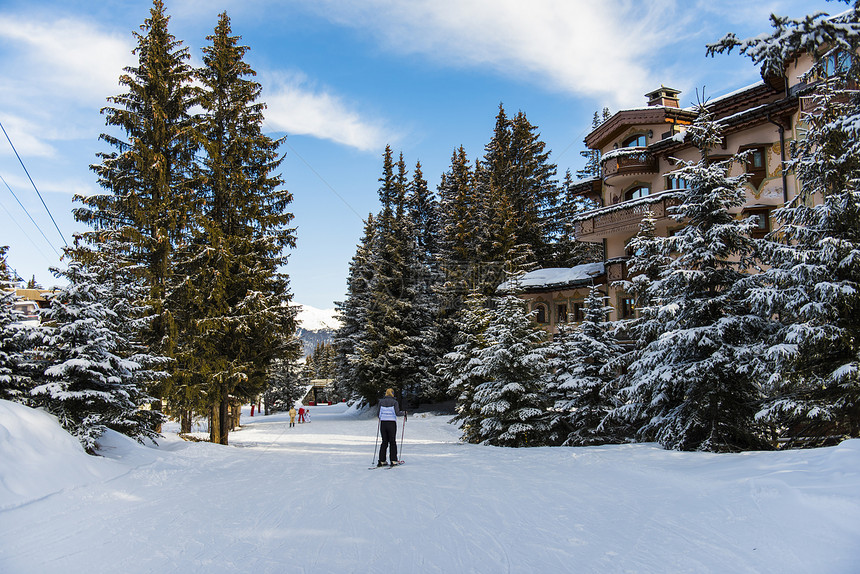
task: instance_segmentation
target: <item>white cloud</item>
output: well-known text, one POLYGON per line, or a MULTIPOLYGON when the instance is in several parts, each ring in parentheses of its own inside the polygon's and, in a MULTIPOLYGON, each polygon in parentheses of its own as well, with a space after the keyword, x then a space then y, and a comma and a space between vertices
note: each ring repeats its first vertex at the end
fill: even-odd
POLYGON ((594 1, 583 0, 419 0, 408 2, 373 0, 357 3, 347 0, 314 0, 306 6, 337 23, 370 31, 396 53, 421 54, 444 64, 464 67, 485 66, 504 74, 533 79, 560 91, 612 100, 615 105, 639 105, 643 103, 642 94, 659 84, 652 76, 648 66, 655 50, 672 43, 672 30, 682 26, 675 13, 675 2, 638 2, 631 0, 594 1))
POLYGON ((55 145, 58 141, 91 136, 92 114, 106 103, 106 97, 119 93, 118 79, 124 67, 135 60, 131 52, 134 46, 130 33, 120 34, 102 29, 85 20, 69 18, 46 20, 40 17, 0 13, 0 60, 4 61, 0 74, 0 107, 3 111, 3 123, 19 152, 27 156, 54 157, 57 153, 55 145))
POLYGON ((55 148, 44 140, 37 137, 33 134, 42 133, 37 125, 20 117, 12 115, 4 115, 2 122, 6 135, 0 135, 0 139, 3 145, 6 146, 6 136, 12 141, 18 153, 26 156, 49 157, 53 157, 56 152, 55 148))
POLYGON ((0 38, 15 53, 15 58, 4 57, 20 80, 26 80, 33 94, 51 95, 74 99, 79 102, 90 102, 94 99, 103 102, 106 95, 112 95, 117 92, 117 81, 123 67, 134 61, 131 51, 134 46, 131 34, 119 34, 103 30, 84 20, 65 18, 52 21, 32 20, 16 16, 0 15, 0 38))
POLYGON ((364 151, 378 152, 387 144, 398 140, 400 136, 384 127, 381 123, 369 121, 353 110, 339 97, 326 91, 314 89, 302 75, 280 75, 274 76, 263 82, 265 89, 263 98, 267 105, 266 116, 267 127, 275 131, 285 131, 289 135, 307 135, 328 140, 364 151))

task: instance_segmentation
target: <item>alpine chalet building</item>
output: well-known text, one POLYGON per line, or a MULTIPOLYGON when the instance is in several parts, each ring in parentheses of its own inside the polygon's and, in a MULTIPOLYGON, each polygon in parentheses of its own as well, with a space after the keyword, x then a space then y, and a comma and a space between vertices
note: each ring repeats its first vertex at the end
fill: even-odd
MULTIPOLYGON (((671 173, 678 169, 678 160, 698 161, 701 153, 683 137, 696 115, 692 107, 680 107, 679 90, 662 86, 647 95, 647 106, 619 111, 601 124, 585 137, 586 147, 600 152, 600 177, 576 182, 577 193, 593 200, 600 207, 577 215, 573 220, 575 238, 580 241, 600 243, 603 250, 603 262, 566 269, 540 269, 524 275, 521 282, 522 297, 527 300, 539 324, 553 334, 561 322, 580 320, 585 298, 592 282, 600 285, 613 309, 610 320, 631 318, 636 312, 634 299, 614 286, 615 282, 627 279, 628 241, 637 234, 644 215, 649 209, 656 219, 656 235, 668 236, 684 225, 668 217, 670 202, 663 192, 685 188, 686 182, 671 173)), ((746 203, 737 213, 737 217, 757 216, 757 236, 763 236, 771 230, 771 212, 796 196, 797 184, 792 173, 783 173, 782 166, 792 141, 804 135, 801 114, 809 105, 808 93, 815 87, 799 81, 799 77, 812 66, 812 58, 804 53, 788 65, 786 75, 766 77, 760 82, 707 102, 712 117, 721 124, 724 139, 722 149, 711 150, 710 158, 721 159, 750 149, 746 166, 734 165, 731 175, 751 174, 746 189, 746 203)), ((839 65, 837 56, 829 66, 839 65)))

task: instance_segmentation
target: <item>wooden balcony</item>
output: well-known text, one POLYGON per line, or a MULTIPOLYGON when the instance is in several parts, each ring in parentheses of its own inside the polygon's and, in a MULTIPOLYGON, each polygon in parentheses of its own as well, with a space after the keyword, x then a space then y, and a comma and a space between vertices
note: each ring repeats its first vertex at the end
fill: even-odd
POLYGON ((586 212, 576 217, 574 221, 574 234, 576 239, 582 241, 596 242, 606 237, 622 234, 632 236, 638 232, 639 225, 646 212, 650 210, 657 219, 667 217, 667 208, 672 202, 671 198, 665 196, 661 193, 643 198, 624 202, 610 206, 586 212))
POLYGON ((634 180, 636 176, 656 173, 658 169, 658 163, 656 157, 644 147, 632 147, 630 148, 623 148, 606 153, 601 159, 601 165, 604 182, 614 186, 623 185, 623 180, 626 176, 634 180))

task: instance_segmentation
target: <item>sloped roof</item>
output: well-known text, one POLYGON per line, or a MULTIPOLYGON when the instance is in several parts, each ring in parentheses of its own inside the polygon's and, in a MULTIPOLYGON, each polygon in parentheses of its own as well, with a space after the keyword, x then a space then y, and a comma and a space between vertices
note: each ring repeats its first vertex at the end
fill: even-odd
POLYGON ((594 277, 601 275, 605 272, 604 264, 600 262, 580 265, 568 268, 552 268, 538 269, 525 274, 517 280, 509 280, 502 283, 498 288, 498 292, 510 292, 518 288, 526 292, 534 290, 561 289, 565 288, 590 285, 594 277))

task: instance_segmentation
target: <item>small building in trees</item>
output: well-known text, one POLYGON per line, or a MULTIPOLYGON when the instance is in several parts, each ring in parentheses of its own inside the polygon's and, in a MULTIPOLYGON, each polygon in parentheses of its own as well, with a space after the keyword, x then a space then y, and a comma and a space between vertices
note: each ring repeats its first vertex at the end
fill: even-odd
POLYGON ((528 302, 528 308, 537 324, 553 335, 557 333, 559 325, 571 322, 579 322, 583 320, 589 289, 594 284, 604 284, 606 280, 605 263, 598 262, 579 265, 569 268, 557 268, 539 269, 525 274, 515 280, 507 281, 499 286, 499 293, 516 292, 528 302))

